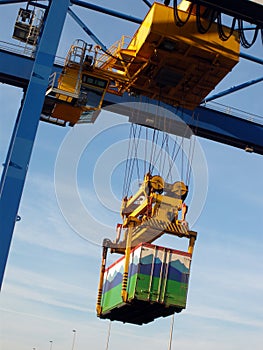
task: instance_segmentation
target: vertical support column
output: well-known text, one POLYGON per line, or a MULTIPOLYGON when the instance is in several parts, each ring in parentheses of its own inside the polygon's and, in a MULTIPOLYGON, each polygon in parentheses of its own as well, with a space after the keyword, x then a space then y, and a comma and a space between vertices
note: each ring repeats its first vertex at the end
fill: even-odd
POLYGON ((106 264, 107 255, 108 247, 104 246, 103 245, 102 260, 100 271, 100 276, 98 290, 97 302, 96 307, 97 315, 100 316, 102 311, 101 303, 102 297, 102 293, 104 276, 106 264))
POLYGON ((49 76, 50 76, 61 33, 64 23, 70 0, 51 0, 50 4, 35 59, 28 87, 14 135, 13 140, 10 144, 7 160, 5 164, 6 168, 1 179, 0 191, 0 287, 1 289, 5 269, 13 233, 15 223, 24 185, 28 167, 43 105, 49 76))
POLYGON ((132 237, 132 233, 134 226, 134 222, 132 221, 130 221, 128 228, 128 232, 127 236, 125 254, 124 267, 122 283, 122 289, 121 294, 123 302, 127 302, 128 298, 127 286, 128 284, 128 276, 130 259, 131 245, 132 237))
POLYGON ((197 233, 193 231, 191 231, 190 234, 188 249, 188 254, 189 252, 192 256, 193 252, 195 243, 197 237, 197 233))

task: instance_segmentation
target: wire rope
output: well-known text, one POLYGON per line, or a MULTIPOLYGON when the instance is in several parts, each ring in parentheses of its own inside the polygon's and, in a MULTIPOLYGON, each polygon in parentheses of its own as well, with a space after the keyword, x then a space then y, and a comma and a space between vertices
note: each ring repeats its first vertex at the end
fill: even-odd
POLYGON ((155 136, 156 130, 155 128, 153 131, 152 141, 150 142, 152 143, 151 148, 149 163, 149 167, 148 172, 151 173, 151 167, 153 156, 153 144, 155 140, 155 136))
POLYGON ((144 175, 146 174, 147 162, 148 141, 148 128, 145 128, 145 146, 144 161, 144 175))
POLYGON ((189 186, 190 184, 191 177, 192 173, 192 167, 194 155, 196 143, 196 138, 197 137, 193 136, 192 135, 193 139, 192 154, 189 155, 190 161, 189 165, 188 178, 186 180, 186 185, 189 186))
POLYGON ((133 126, 133 136, 132 147, 132 151, 130 155, 128 160, 129 162, 129 167, 128 171, 127 184, 126 195, 128 195, 130 190, 131 181, 133 173, 134 166, 135 160, 134 155, 135 143, 137 128, 137 123, 134 127, 134 123, 133 126))
POLYGON ((181 151, 181 179, 183 182, 184 178, 184 154, 185 156, 184 149, 184 138, 182 138, 181 151))
POLYGON ((130 128, 129 135, 129 140, 128 149, 128 153, 125 165, 125 169, 124 178, 123 187, 122 196, 124 197, 127 191, 127 182, 128 170, 128 166, 130 154, 131 142, 132 126, 133 125, 132 123, 130 128))
MULTIPOLYGON (((152 166, 153 167, 152 171, 157 165, 157 163, 163 152, 163 147, 165 143, 167 136, 167 134, 163 133, 163 139, 159 150, 157 155, 154 158, 152 166)), ((157 148, 157 141, 156 144, 155 148, 157 148)))
MULTIPOLYGON (((173 160, 173 159, 175 152, 177 144, 177 137, 176 135, 174 142, 172 150, 172 154, 169 156, 168 157, 168 164, 169 162, 168 169, 169 169, 167 174, 166 175, 165 180, 168 182, 170 178, 170 182, 172 182, 172 177, 170 169, 172 169, 173 165, 174 165, 173 160)), ((169 138, 171 139, 170 136, 169 138)))
POLYGON ((138 181, 140 178, 140 174, 138 156, 138 146, 139 146, 142 127, 132 123, 130 129, 129 145, 128 149, 128 153, 126 161, 126 165, 124 181, 123 190, 123 197, 128 195, 130 190, 132 179, 134 172, 134 167, 136 166, 137 173, 137 177, 138 181), (138 131, 136 130, 139 129, 138 131))

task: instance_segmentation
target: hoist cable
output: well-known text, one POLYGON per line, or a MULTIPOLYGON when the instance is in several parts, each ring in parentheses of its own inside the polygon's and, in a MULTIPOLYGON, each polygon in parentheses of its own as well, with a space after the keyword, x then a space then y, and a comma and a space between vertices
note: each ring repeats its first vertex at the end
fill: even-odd
POLYGON ((169 156, 170 152, 169 147, 169 138, 170 140, 169 134, 166 140, 165 154, 163 166, 162 171, 163 174, 164 172, 166 161, 166 159, 168 159, 168 163, 170 162, 170 158, 169 156))
POLYGON ((139 132, 138 137, 137 135, 138 140, 137 144, 135 146, 135 150, 134 159, 136 160, 137 176, 138 182, 140 178, 139 164, 138 157, 138 148, 140 140, 141 131, 142 127, 140 125, 139 132))
POLYGON ((156 152, 159 136, 160 132, 157 128, 157 131, 155 139, 152 146, 153 148, 153 157, 151 161, 151 166, 150 175, 153 172, 154 168, 154 160, 156 157, 156 152))
MULTIPOLYGON (((169 156, 168 157, 169 168, 167 169, 172 169, 173 165, 174 165, 173 158, 177 144, 177 137, 176 135, 174 142, 173 148, 172 150, 172 154, 169 156)), ((172 178, 171 171, 169 174, 169 170, 165 178, 166 181, 169 182, 169 178, 170 178, 170 182, 172 182, 172 178)), ((171 137, 168 138, 171 139, 171 137)), ((170 153, 169 151, 168 155, 170 153)))
POLYGON ((163 133, 163 140, 162 144, 164 145, 165 143, 165 147, 163 151, 163 146, 161 146, 162 150, 161 154, 160 155, 160 160, 159 164, 160 163, 159 167, 160 171, 160 174, 163 174, 164 170, 164 168, 166 157, 166 147, 168 135, 166 132, 164 135, 163 133))
POLYGON ((186 185, 188 185, 188 180, 190 169, 190 162, 192 150, 192 142, 190 141, 192 141, 190 138, 189 152, 188 150, 187 162, 186 177, 186 185))
MULTIPOLYGON (((163 133, 163 139, 158 153, 156 157, 154 157, 155 161, 154 160, 152 165, 154 169, 154 167, 156 167, 158 160, 160 157, 163 151, 163 147, 165 143, 165 140, 167 136, 168 135, 163 133)), ((157 148, 157 143, 154 144, 156 145, 155 148, 157 148)))
POLYGON ((186 183, 187 186, 189 186, 192 172, 192 167, 195 150, 196 142, 196 138, 197 137, 193 136, 194 138, 193 142, 192 153, 190 157, 191 157, 190 160, 189 168, 188 177, 186 183))
POLYGON ((133 124, 131 124, 129 134, 129 140, 128 149, 128 153, 125 165, 124 181, 123 184, 123 191, 122 196, 124 197, 126 194, 127 188, 127 184, 128 168, 128 164, 130 156, 131 141, 132 127, 133 124))
POLYGON ((182 182, 184 179, 183 174, 184 176, 184 154, 185 156, 184 149, 184 138, 182 138, 181 153, 181 178, 182 182))
MULTIPOLYGON (((169 178, 167 177, 171 176, 171 171, 176 158, 177 158, 178 155, 180 150, 180 146, 177 142, 177 139, 174 143, 173 153, 171 159, 172 159, 171 162, 166 178, 169 178), (178 146, 178 148, 176 151, 176 146, 178 146)), ((181 142, 182 144, 182 141, 181 142)))
POLYGON ((134 166, 134 154, 135 142, 136 134, 137 124, 132 124, 133 127, 132 128, 133 133, 132 144, 131 152, 128 159, 129 163, 128 173, 127 180, 126 195, 128 195, 130 188, 131 180, 133 172, 134 166))
POLYGON ((134 163, 133 160, 134 146, 134 142, 136 131, 137 125, 134 125, 132 122, 131 127, 130 143, 131 143, 130 151, 128 154, 126 162, 127 164, 127 175, 126 180, 125 195, 127 196, 129 191, 130 185, 130 178, 133 172, 133 167, 134 163))
POLYGON ((184 20, 181 19, 179 15, 177 4, 177 0, 174 0, 173 2, 174 16, 175 22, 177 26, 181 27, 185 25, 188 21, 191 15, 193 8, 194 4, 192 2, 191 5, 189 7, 188 13, 186 19, 184 20))
POLYGON ((155 136, 156 130, 155 128, 153 131, 152 141, 150 142, 152 143, 151 148, 149 163, 149 167, 148 172, 151 173, 151 166, 153 155, 153 144, 155 140, 155 136))
POLYGON ((140 139, 141 130, 141 126, 139 127, 138 136, 137 133, 137 126, 139 125, 136 125, 136 128, 133 128, 133 136, 132 151, 130 155, 130 159, 128 171, 127 181, 126 192, 126 196, 129 193, 132 179, 134 168, 135 164, 136 164, 138 180, 140 177, 139 167, 138 158, 138 147, 140 139))
POLYGON ((148 144, 148 129, 146 126, 145 131, 145 146, 144 161, 144 175, 146 175, 147 162, 147 158, 148 144))

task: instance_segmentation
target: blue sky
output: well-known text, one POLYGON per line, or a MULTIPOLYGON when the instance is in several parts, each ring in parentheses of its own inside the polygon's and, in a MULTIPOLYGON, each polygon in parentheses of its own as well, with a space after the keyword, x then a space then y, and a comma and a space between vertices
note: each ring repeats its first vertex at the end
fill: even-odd
MULTIPOLYGON (((110 151, 118 164, 122 158, 122 151, 117 152, 119 142, 129 136, 117 132, 119 123, 125 123, 125 119, 104 112, 94 125, 82 125, 72 129, 66 129, 40 123, 19 212, 22 219, 16 226, 2 290, 0 296, 0 348, 4 350, 49 349, 51 339, 55 350, 71 349, 73 337, 73 328, 77 330, 75 348, 79 350, 87 348, 100 349, 105 348, 109 322, 96 318, 95 308, 101 252, 99 245, 102 237, 114 237, 115 225, 119 218, 115 210, 105 209, 104 203, 117 203, 116 168, 113 173, 113 180, 99 162, 94 162, 93 156, 97 152, 104 162, 110 151), (72 191, 67 176, 72 163, 64 164, 69 168, 55 167, 68 150, 70 162, 75 151, 80 157, 77 172, 77 187, 82 201, 95 220, 88 221, 87 215, 80 215, 81 211, 74 211, 74 225, 70 226, 69 217, 61 212, 61 204, 55 195, 62 192, 66 195, 62 200, 66 211, 71 208, 71 203, 65 201, 72 191), (76 143, 71 149, 65 148, 65 141, 79 139, 82 134, 99 136, 89 143, 81 154, 76 143), (102 130, 107 127, 107 141, 98 145, 102 130), (112 186, 107 193, 99 190, 105 188, 105 181, 112 186), (112 146, 107 145, 112 137, 112 146)), ((203 211, 193 227, 199 234, 194 254, 187 309, 175 317, 173 349, 180 348, 239 350, 250 348, 257 350, 261 349, 263 325, 262 232, 263 218, 262 157, 257 155, 199 138, 198 143, 204 154, 206 162, 196 170, 196 178, 203 176, 204 166, 208 174, 208 182, 201 188, 206 195, 203 211)), ((140 327, 113 322, 109 349, 121 349, 125 338, 127 350, 137 348, 166 349, 168 345, 170 317, 140 327)), ((72 7, 107 46, 119 39, 122 34, 132 34, 137 29, 136 25, 89 11, 72 7)), ((6 85, 0 85, 1 116, 0 121, 0 159, 4 162, 10 136, 22 94, 20 90, 6 85)), ((262 83, 221 99, 217 101, 255 114, 262 114, 262 83)), ((215 92, 245 81, 262 76, 263 70, 261 66, 241 60, 232 73, 221 82, 215 92)), ((0 26, 1 40, 11 42, 12 28, 19 6, 13 5, 0 5, 0 26)), ((79 29, 72 19, 68 17, 57 54, 64 56, 72 42, 77 38, 89 40, 79 29)), ((132 5, 127 2, 100 0, 97 4, 116 9, 142 18, 148 9, 142 1, 134 0, 132 5)), ((246 53, 262 57, 262 46, 258 43, 246 53)), ((181 246, 182 242, 173 242, 168 238, 163 238, 161 244, 181 246)), ((195 190, 199 189, 197 180, 195 190)))

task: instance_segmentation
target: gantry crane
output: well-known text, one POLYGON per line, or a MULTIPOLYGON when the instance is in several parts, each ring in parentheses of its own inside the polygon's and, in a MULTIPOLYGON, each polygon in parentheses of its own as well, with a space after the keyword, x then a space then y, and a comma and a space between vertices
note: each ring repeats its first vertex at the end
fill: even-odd
MULTIPOLYGON (((167 59, 178 58, 175 54, 177 47, 179 51, 179 56, 183 54, 187 41, 181 46, 181 39, 173 41, 162 34, 153 32, 156 38, 149 42, 147 35, 143 40, 136 37, 141 45, 134 47, 134 41, 128 47, 120 49, 113 58, 108 51, 108 59, 98 66, 92 65, 92 77, 103 70, 104 86, 97 87, 95 83, 87 85, 87 89, 96 90, 97 102, 96 106, 81 104, 81 114, 77 105, 80 101, 80 89, 77 96, 74 91, 71 96, 65 96, 57 89, 64 90, 63 75, 60 79, 61 86, 55 85, 59 80, 50 80, 53 70, 54 59, 67 12, 73 16, 73 11, 68 7, 72 4, 99 11, 140 24, 140 19, 126 15, 78 0, 67 1, 63 0, 49 1, 47 5, 32 2, 36 7, 40 7, 44 11, 38 22, 33 20, 34 14, 28 7, 18 14, 14 37, 26 40, 29 45, 36 45, 34 51, 34 57, 29 59, 18 55, 11 55, 1 50, 1 81, 24 87, 26 91, 14 130, 2 175, 0 190, 0 254, 0 282, 2 282, 19 205, 39 121, 39 116, 43 114, 43 119, 51 118, 54 110, 54 119, 61 116, 61 109, 71 106, 74 110, 78 110, 78 116, 71 122, 71 117, 65 120, 73 125, 85 115, 91 114, 90 118, 94 119, 94 113, 100 108, 102 100, 110 102, 124 100, 129 92, 134 93, 146 91, 146 96, 155 99, 173 103, 167 106, 178 105, 187 106, 195 110, 199 108, 199 104, 203 97, 208 92, 207 87, 211 83, 210 89, 228 72, 222 70, 219 74, 219 79, 208 83, 203 92, 198 91, 195 95, 200 94, 200 100, 192 99, 188 100, 187 84, 180 81, 182 71, 178 72, 172 68, 173 77, 178 79, 177 88, 164 89, 162 94, 163 85, 170 84, 165 79, 167 59), (113 81, 118 83, 114 94, 107 91, 113 81), (159 59, 165 63, 161 71, 156 71, 156 64, 159 59), (22 71, 18 69, 18 61, 22 62, 29 68, 22 71), (151 65, 145 65, 148 58, 151 65), (145 51, 144 39, 147 43, 145 51), (123 72, 127 75, 125 80, 123 72), (139 80, 140 75, 144 80, 139 80), (161 55, 164 50, 166 54, 161 55)), ((242 127, 251 130, 251 136, 241 130, 240 135, 235 126, 232 134, 227 129, 222 137, 223 126, 219 125, 214 129, 211 124, 212 133, 207 133, 207 118, 204 124, 204 128, 199 128, 202 136, 229 143, 236 146, 245 148, 247 143, 250 149, 261 153, 262 129, 259 124, 242 122, 242 127)), ((262 7, 250 1, 242 0, 243 7, 238 10, 237 16, 244 16, 249 12, 251 23, 258 25, 262 24, 262 7)), ((234 53, 229 54, 234 59, 227 71, 231 70, 238 58, 238 49, 234 49, 234 53)), ((214 58, 205 56, 205 60, 217 66, 218 62, 216 54, 214 58)), ((213 1, 194 1, 208 7, 213 1)), ((225 1, 221 7, 217 4, 221 10, 228 10, 228 5, 225 1)), ((15 1, 1 0, 0 5, 12 3, 15 1)), ((98 45, 98 39, 86 28, 87 32, 93 37, 98 45)), ((186 48, 185 55, 188 60, 188 52, 192 50, 186 48)), ((261 59, 249 58, 262 64, 261 59)), ((229 1, 229 8, 233 8, 233 1, 229 1)), ((154 4, 155 9, 164 5, 154 4)), ((188 116, 187 107, 183 114, 188 116)), ((61 66, 55 69, 61 73, 61 66)), ((66 65, 62 74, 67 73, 66 65)), ((193 81, 198 79, 194 73, 193 81)), ((202 35, 198 40, 202 42, 202 35)), ((192 82, 188 74, 188 81, 192 82)), ((200 43, 199 48, 203 49, 200 43)))

